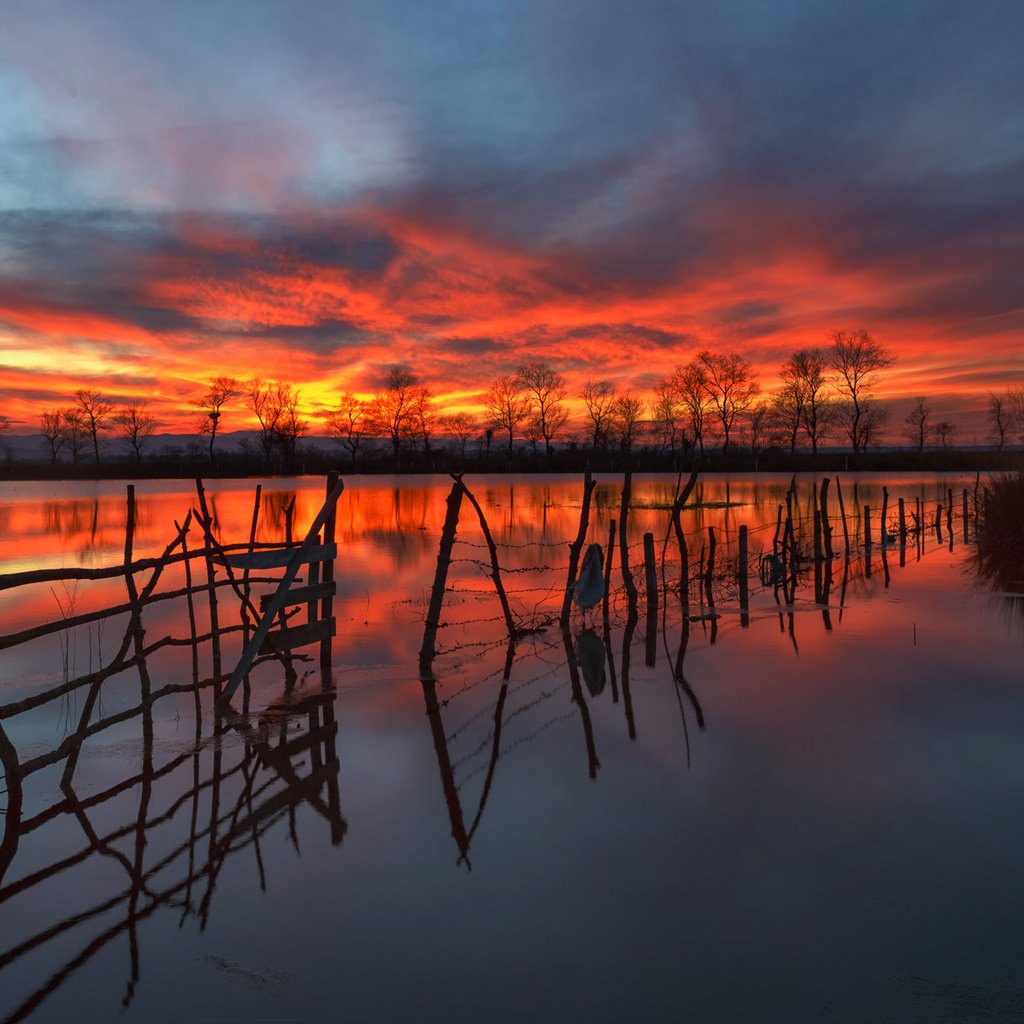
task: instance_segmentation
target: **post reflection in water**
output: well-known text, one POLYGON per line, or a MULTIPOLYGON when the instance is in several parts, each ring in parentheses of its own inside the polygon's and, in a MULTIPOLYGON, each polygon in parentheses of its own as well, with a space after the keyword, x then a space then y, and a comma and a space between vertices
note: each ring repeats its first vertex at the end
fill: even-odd
MULTIPOLYGON (((769 788, 783 776, 816 777, 802 748, 831 742, 837 759, 852 757, 846 722, 878 743, 863 704, 876 708, 881 697, 844 651, 875 657, 853 643, 906 627, 927 636, 928 611, 909 605, 954 565, 948 544, 959 537, 944 481, 887 481, 892 494, 930 508, 944 495, 947 523, 901 513, 898 533, 879 486, 855 480, 851 520, 828 504, 837 491, 814 481, 629 480, 597 481, 590 504, 580 479, 516 483, 465 482, 351 485, 338 505, 338 555, 330 597, 338 635, 320 642, 320 659, 268 646, 233 707, 216 701, 257 621, 271 579, 256 567, 230 577, 223 560, 199 554, 211 539, 248 548, 297 543, 319 504, 318 492, 303 481, 245 496, 225 487, 193 514, 173 494, 146 496, 127 517, 102 495, 78 510, 44 509, 41 526, 26 508, 0 506, 15 529, 61 541, 43 551, 43 565, 111 565, 111 531, 130 523, 123 559, 154 559, 158 566, 85 579, 73 614, 55 618, 53 593, 19 561, 23 587, 0 589, 0 606, 9 611, 0 644, 18 686, 0 705, 3 835, 0 851, 0 1013, 8 1022, 35 1018, 62 989, 97 990, 86 978, 102 964, 107 1000, 95 1017, 153 1012, 157 971, 146 966, 188 936, 229 931, 250 885, 276 922, 289 916, 273 881, 285 876, 299 916, 319 920, 304 949, 293 936, 278 953, 303 982, 295 1013, 314 1016, 328 1006, 329 973, 302 975, 302 954, 315 958, 327 933, 343 952, 335 967, 363 1020, 385 1019, 381 991, 362 945, 389 961, 377 931, 397 946, 395 973, 413 978, 396 887, 418 908, 443 881, 433 834, 442 823, 448 869, 502 881, 537 914, 514 855, 533 863, 554 836, 516 827, 558 792, 557 833, 576 866, 552 865, 545 894, 576 890, 573 870, 601 886, 574 835, 605 801, 602 864, 661 863, 658 842, 670 846, 684 877, 716 879, 715 857, 733 867, 766 922, 770 901, 734 861, 735 815, 747 815, 756 845, 763 798, 782 815, 836 795, 801 787, 776 799, 769 788), (605 591, 599 612, 568 609, 567 590, 587 542, 604 550, 605 591), (752 796, 735 788, 718 808, 708 780, 723 778, 723 751, 740 766, 752 796), (360 852, 360 828, 380 827, 378 802, 397 818, 375 855, 360 852), (668 777, 680 837, 660 833, 655 795, 668 777), (341 758, 371 791, 341 794, 341 758), (404 793, 393 805, 380 772, 404 793), (114 951, 121 959, 115 993, 110 971, 114 951), (839 702, 840 730, 825 697, 839 702)), ((729 958, 713 923, 730 905, 713 907, 691 892, 705 957, 729 958)), ((281 630, 298 630, 292 614, 319 616, 322 578, 311 572, 300 603, 282 614, 281 630)), ((768 865, 781 844, 813 874, 797 828, 755 847, 768 865)), ((706 995, 694 997, 705 1019, 720 1019, 706 995)), ((665 987, 650 965, 638 968, 653 991, 665 987)), ((515 913, 485 888, 501 921, 515 913)), ((622 926, 634 908, 624 903, 609 911, 622 926)), ((680 953, 668 931, 657 930, 659 944, 680 953)), ((788 863, 764 868, 788 880, 788 863)), ((816 784, 829 785, 825 757, 816 784)))

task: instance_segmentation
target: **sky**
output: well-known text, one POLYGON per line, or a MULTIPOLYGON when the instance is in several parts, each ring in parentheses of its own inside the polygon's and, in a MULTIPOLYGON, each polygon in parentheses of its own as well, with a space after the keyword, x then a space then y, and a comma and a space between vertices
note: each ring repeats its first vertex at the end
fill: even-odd
MULTIPOLYGON (((0 38, 0 408, 17 432, 37 431, 40 411, 67 404, 76 388, 95 388, 119 401, 145 397, 165 431, 190 430, 197 417, 190 405, 213 375, 260 376, 295 384, 314 423, 346 389, 367 397, 395 365, 412 369, 448 410, 476 409, 489 382, 530 358, 550 362, 576 393, 587 378, 645 391, 702 348, 744 354, 769 392, 792 351, 827 343, 831 331, 866 329, 898 358, 880 386, 899 421, 917 394, 972 433, 983 435, 986 393, 1024 382, 1024 64, 1020 54, 1024 8, 1018 1, 812 0, 556 0, 377 0, 358 4, 336 0, 5 0, 0 38)), ((222 422, 223 430, 246 426, 240 409, 222 422)))

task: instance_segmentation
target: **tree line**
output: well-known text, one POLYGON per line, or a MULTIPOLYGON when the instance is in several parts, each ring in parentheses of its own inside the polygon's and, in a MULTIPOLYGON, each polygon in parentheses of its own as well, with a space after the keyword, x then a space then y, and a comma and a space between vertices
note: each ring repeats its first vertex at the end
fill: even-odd
MULTIPOLYGON (((324 430, 346 454, 353 468, 371 448, 384 442, 397 468, 405 452, 429 453, 443 443, 464 459, 469 442, 476 440, 489 463, 492 446, 504 453, 510 467, 518 445, 549 459, 556 444, 629 454, 639 444, 672 455, 703 455, 710 444, 727 454, 741 435, 753 453, 769 448, 818 451, 820 444, 838 439, 856 455, 880 444, 889 415, 877 398, 878 386, 896 358, 866 331, 836 330, 825 346, 797 349, 779 368, 777 388, 764 393, 749 360, 739 353, 703 350, 657 383, 648 396, 605 379, 589 379, 571 396, 563 374, 544 361, 526 361, 513 372, 495 377, 481 396, 479 414, 443 411, 429 389, 408 368, 389 369, 375 394, 366 400, 344 391, 324 418, 324 430), (583 418, 570 423, 570 401, 576 398, 583 418)), ((215 462, 223 417, 242 407, 256 423, 257 454, 267 466, 293 464, 300 439, 310 433, 311 419, 302 412, 300 391, 291 384, 254 377, 246 380, 216 375, 191 403, 197 411, 196 435, 205 438, 206 457, 215 462)), ((139 462, 158 425, 147 399, 135 399, 117 404, 94 389, 79 389, 68 406, 42 411, 39 424, 50 461, 56 464, 64 452, 75 465, 90 455, 99 464, 102 438, 114 435, 122 440, 129 455, 139 462)), ((1024 385, 990 393, 987 410, 992 439, 1000 451, 1015 436, 1024 444, 1024 385)), ((935 421, 926 396, 917 396, 903 424, 903 436, 920 452, 933 443, 945 448, 955 439, 956 426, 946 419, 935 421)))

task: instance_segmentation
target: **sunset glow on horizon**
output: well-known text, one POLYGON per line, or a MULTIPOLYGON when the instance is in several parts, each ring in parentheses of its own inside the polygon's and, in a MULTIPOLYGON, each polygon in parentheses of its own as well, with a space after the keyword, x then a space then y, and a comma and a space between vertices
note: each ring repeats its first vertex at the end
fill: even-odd
MULTIPOLYGON (((960 425, 963 439, 984 438, 986 396, 1023 382, 1024 124, 1018 107, 1024 75, 1014 44, 1021 9, 997 2, 970 13, 956 5, 866 3, 844 13, 801 1, 754 9, 737 2, 710 11, 685 4, 447 4, 425 7, 399 0, 373 8, 186 3, 177 15, 154 5, 17 3, 11 6, 0 45, 0 407, 14 433, 37 433, 41 411, 67 404, 77 388, 97 388, 116 402, 146 398, 162 432, 191 433, 198 417, 192 403, 215 375, 268 378, 296 386, 315 434, 341 391, 371 396, 390 366, 410 367, 446 411, 480 412, 482 394, 496 376, 538 358, 563 374, 573 397, 590 378, 644 393, 703 348, 745 355, 766 392, 777 386, 780 365, 797 349, 825 345, 834 329, 865 329, 897 357, 878 392, 892 406, 891 435, 917 394, 960 425)), ((226 410, 223 430, 247 429, 252 419, 239 402, 226 410)))

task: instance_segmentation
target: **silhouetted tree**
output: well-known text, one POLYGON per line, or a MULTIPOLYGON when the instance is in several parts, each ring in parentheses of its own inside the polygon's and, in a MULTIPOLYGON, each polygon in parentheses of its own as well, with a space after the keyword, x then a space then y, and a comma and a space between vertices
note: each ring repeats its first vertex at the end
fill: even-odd
POLYGON ((672 385, 678 397, 678 403, 686 419, 693 445, 699 446, 701 457, 704 453, 704 439, 708 415, 711 409, 711 401, 707 387, 705 370, 702 364, 693 360, 689 364, 677 366, 671 380, 672 385))
POLYGON ((507 434, 508 440, 507 451, 510 469, 513 451, 514 435, 529 413, 529 400, 522 392, 518 379, 515 375, 505 375, 497 377, 484 396, 483 402, 489 422, 493 428, 507 434))
POLYGON ((274 397, 276 383, 253 377, 246 382, 243 389, 245 403, 259 424, 260 440, 265 462, 269 467, 273 452, 277 416, 280 411, 274 397))
POLYGON ((350 454, 352 469, 356 468, 358 451, 364 441, 366 413, 365 404, 352 393, 346 392, 340 396, 338 407, 330 411, 325 419, 331 437, 350 454))
POLYGON ((626 392, 614 400, 611 410, 609 427, 622 451, 631 454, 647 405, 635 392, 626 392))
POLYGON ((797 428, 801 428, 806 435, 812 450, 812 454, 816 454, 819 443, 825 435, 830 424, 833 404, 828 395, 827 354, 823 349, 802 349, 793 353, 780 370, 780 377, 783 383, 780 395, 785 396, 773 404, 777 415, 785 411, 784 421, 790 432, 790 449, 795 452, 797 428))
POLYGON ((931 407, 927 405, 925 396, 919 396, 915 398, 913 407, 906 417, 904 433, 910 442, 915 445, 918 454, 922 453, 930 432, 928 422, 931 415, 931 407))
POLYGON ((397 367, 388 371, 381 388, 370 402, 367 411, 367 428, 375 435, 389 438, 392 447, 396 471, 398 467, 402 442, 411 437, 418 426, 418 421, 424 397, 430 398, 411 371, 397 367))
POLYGON ((148 439, 155 433, 157 424, 155 417, 149 411, 147 400, 137 399, 131 401, 116 411, 113 418, 119 435, 125 440, 134 455, 136 462, 142 462, 142 449, 148 439))
POLYGON ((71 406, 57 411, 59 419, 63 444, 68 450, 73 464, 78 465, 89 436, 84 413, 76 406, 71 406))
POLYGON ((1005 403, 1013 428, 1021 443, 1024 443, 1024 385, 1016 385, 1011 387, 1007 387, 1005 399, 1005 403))
POLYGON ((476 434, 478 427, 476 420, 470 413, 464 411, 441 417, 441 422, 446 434, 454 440, 461 460, 465 460, 466 446, 470 438, 476 434))
POLYGON ((608 381, 596 381, 587 380, 584 385, 581 395, 591 424, 592 446, 596 449, 606 447, 609 422, 612 415, 615 398, 615 385, 608 381))
POLYGON ((934 428, 934 434, 943 451, 951 444, 957 428, 951 421, 944 419, 936 424, 934 428))
POLYGON ((853 331, 837 330, 832 333, 832 346, 829 353, 829 364, 833 371, 832 382, 840 396, 838 414, 855 454, 865 450, 879 435, 887 417, 884 409, 878 406, 872 394, 880 379, 880 372, 894 364, 895 358, 865 330, 853 331))
POLYGON ((651 412, 652 432, 656 443, 660 449, 669 451, 675 464, 676 451, 684 447, 685 438, 681 429, 678 407, 678 396, 671 380, 663 379, 655 386, 651 412))
POLYGON ((422 385, 418 385, 415 392, 413 410, 410 422, 410 435, 415 446, 418 442, 422 442, 424 454, 430 452, 430 442, 439 422, 439 415, 434 405, 433 397, 427 388, 422 385))
POLYGON ((197 427, 199 433, 210 437, 208 450, 210 460, 214 461, 214 445, 224 406, 242 394, 243 390, 236 378, 229 376, 217 376, 210 380, 206 393, 192 403, 203 412, 197 427))
POLYGON ((750 433, 750 445, 752 453, 757 456, 764 443, 765 438, 770 429, 773 412, 772 404, 769 400, 763 399, 752 404, 745 414, 750 433))
POLYGON ((107 429, 107 422, 114 407, 112 402, 108 400, 98 391, 91 389, 79 389, 74 393, 75 405, 81 416, 81 422, 92 443, 96 465, 100 463, 100 451, 99 442, 101 433, 107 429))
POLYGON ((750 362, 736 352, 724 355, 704 350, 698 355, 697 360, 704 370, 704 385, 723 431, 723 453, 729 450, 730 434, 737 417, 748 409, 761 388, 753 377, 753 370, 750 362))
POLYGON ((546 456, 550 457, 552 441, 568 420, 568 411, 564 404, 567 392, 562 376, 544 362, 532 361, 519 366, 516 375, 520 386, 529 400, 530 434, 538 434, 544 439, 546 456))
POLYGON ((308 431, 308 423, 299 413, 300 391, 287 383, 277 383, 273 390, 272 397, 273 441, 279 448, 282 458, 286 465, 292 464, 296 456, 298 442, 308 431))
POLYGON ((798 439, 804 418, 806 391, 800 379, 786 379, 784 366, 781 376, 783 380, 782 386, 771 395, 770 404, 772 418, 778 430, 785 438, 791 453, 795 453, 798 439))
POLYGON ((1005 445, 1006 435, 1008 428, 1009 411, 1004 396, 995 393, 990 391, 987 413, 990 423, 990 437, 997 443, 998 451, 1003 452, 1005 445))
POLYGON ((57 464, 60 452, 64 448, 65 440, 61 409, 43 410, 40 416, 40 428, 50 459, 51 466, 57 464))

